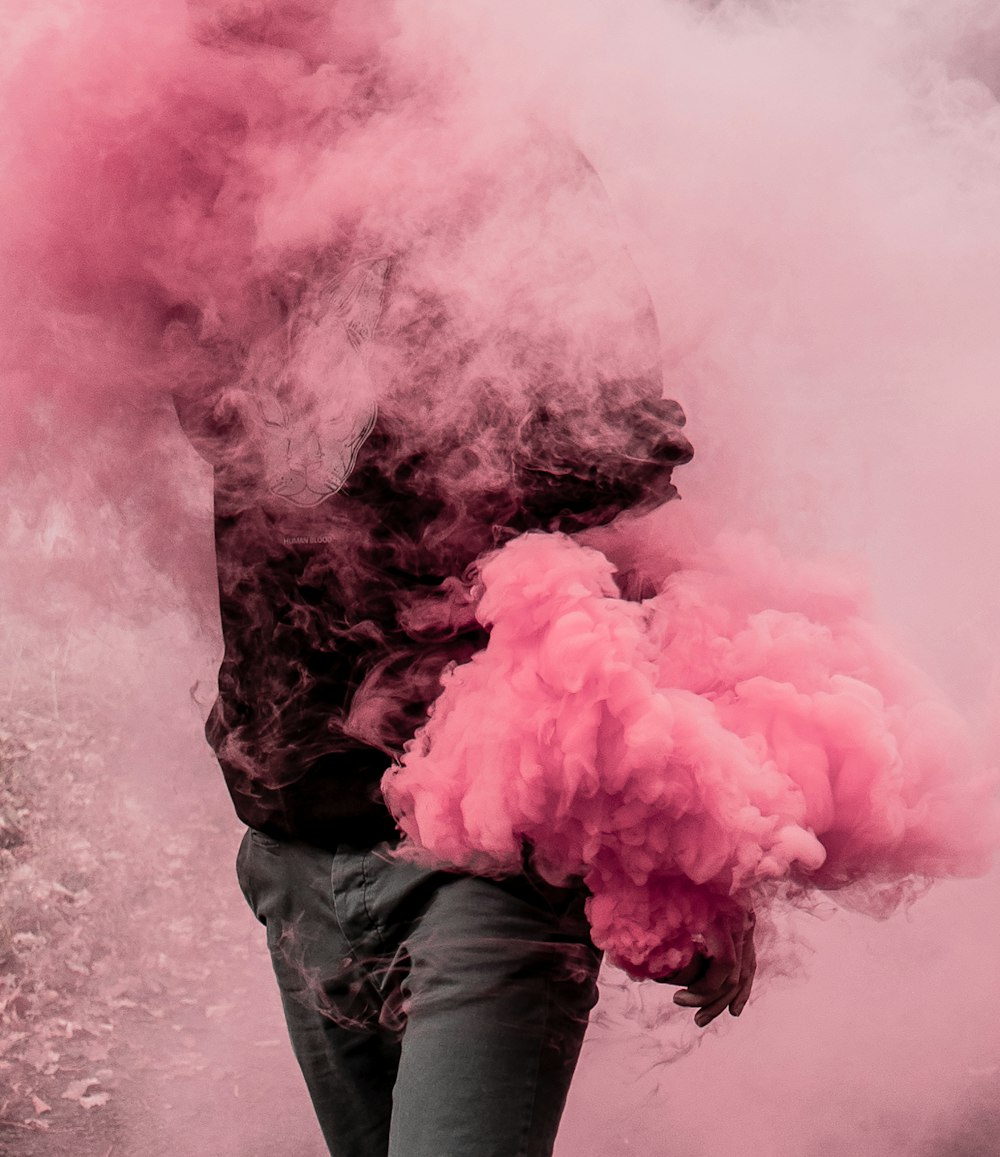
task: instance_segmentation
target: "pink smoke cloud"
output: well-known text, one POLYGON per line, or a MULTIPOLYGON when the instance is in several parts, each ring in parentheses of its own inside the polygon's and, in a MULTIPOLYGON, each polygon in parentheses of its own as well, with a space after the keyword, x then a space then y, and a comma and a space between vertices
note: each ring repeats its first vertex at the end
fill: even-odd
MULTIPOLYGON (((495 338, 504 312, 523 290, 521 349, 538 349, 536 317, 570 316, 565 293, 543 294, 524 255, 546 256, 549 274, 580 266, 559 258, 593 219, 570 199, 538 214, 545 166, 522 162, 510 110, 567 127, 602 174, 658 309, 672 395, 685 403, 699 457, 678 483, 707 523, 759 527, 794 557, 832 546, 872 559, 880 614, 908 633, 912 649, 959 693, 967 715, 996 710, 997 426, 995 291, 1000 263, 996 118, 998 15, 983 0, 738 3, 416 0, 396 4, 399 32, 386 47, 395 86, 376 119, 355 121, 366 87, 334 60, 345 37, 364 56, 366 4, 327 3, 162 5, 27 3, 2 3, 0 238, 5 471, 4 605, 84 635, 124 607, 153 616, 180 597, 215 616, 208 470, 193 462, 162 399, 180 383, 201 400, 221 381, 236 395, 245 350, 302 298, 310 309, 341 232, 331 226, 331 204, 359 211, 374 233, 423 247, 411 301, 452 301, 469 325, 495 338), (507 175, 501 197, 451 196, 450 175, 461 169, 507 175)), ((888 925, 874 963, 843 930, 827 939, 790 1019, 770 993, 763 1039, 749 1023, 671 1074, 675 1092, 646 1147, 690 1112, 690 1150, 804 1152, 828 1120, 830 1145, 914 1154, 917 1119, 961 1086, 966 1064, 995 1058, 989 983, 997 954, 987 885, 944 889, 915 943, 908 924, 888 925), (859 1104, 879 1122, 887 1101, 898 1107, 899 1141, 884 1124, 858 1125, 859 1104), (703 1107, 735 1096, 740 1137, 703 1107), (896 1078, 856 1063, 860 1038, 896 1078), (840 1020, 822 1009, 850 1005, 855 1016, 840 1020), (912 998, 936 986, 934 1002, 912 998)), ((441 390, 452 411, 429 406, 435 448, 449 446, 451 475, 461 484, 476 449, 478 479, 496 479, 498 454, 477 417, 496 397, 441 390)), ((92 674, 124 701, 171 645, 159 637, 133 657, 118 647, 92 674)), ((617 1152, 618 1138, 600 1138, 593 1106, 608 1098, 612 1066, 602 1066, 578 1122, 573 1152, 617 1152)), ((815 768, 816 696, 802 694, 804 719, 783 730, 815 768)), ((433 634, 466 612, 458 596, 443 610, 415 603, 411 623, 433 634)), ((468 344, 427 324, 451 383, 468 344)), ((608 352, 593 311, 579 308, 577 328, 608 352)), ((582 306, 608 301, 609 281, 580 284, 582 306)), ((778 709, 761 704, 753 726, 768 728, 778 709)), ((947 719, 928 706, 935 734, 947 734, 947 719)), ((815 626, 837 616, 830 607, 807 616, 815 626)), ((634 1075, 630 1033, 620 1069, 634 1075)), ((397 410, 419 413, 401 390, 397 410)), ((651 1121, 647 1104, 629 1135, 651 1121)), ((517 423, 503 422, 501 451, 517 423)), ((9 665, 12 695, 22 673, 9 665)))
POLYGON ((928 878, 982 873, 998 830, 991 803, 997 780, 983 768, 961 718, 860 614, 859 591, 816 566, 792 565, 760 540, 730 537, 659 579, 660 592, 640 602, 623 599, 606 556, 562 536, 531 535, 509 544, 482 566, 478 618, 491 629, 487 649, 448 673, 429 721, 383 788, 405 832, 416 845, 461 868, 500 872, 516 871, 527 839, 540 872, 555 882, 581 874, 593 894, 588 907, 596 941, 622 967, 635 976, 657 976, 682 967, 747 905, 764 906, 775 882, 801 889, 850 890, 851 903, 885 913, 928 878))

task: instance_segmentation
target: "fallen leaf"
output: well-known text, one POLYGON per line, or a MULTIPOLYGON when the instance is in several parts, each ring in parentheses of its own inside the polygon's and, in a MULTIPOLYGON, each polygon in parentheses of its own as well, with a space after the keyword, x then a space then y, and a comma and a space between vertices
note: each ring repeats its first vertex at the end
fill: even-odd
POLYGON ((87 1093, 90 1088, 101 1082, 95 1077, 85 1078, 70 1083, 67 1088, 61 1095, 62 1099, 80 1101, 87 1093))
POLYGON ((2 1056, 16 1044, 27 1038, 28 1033, 24 1032, 15 1032, 0 1040, 0 1056, 2 1056))

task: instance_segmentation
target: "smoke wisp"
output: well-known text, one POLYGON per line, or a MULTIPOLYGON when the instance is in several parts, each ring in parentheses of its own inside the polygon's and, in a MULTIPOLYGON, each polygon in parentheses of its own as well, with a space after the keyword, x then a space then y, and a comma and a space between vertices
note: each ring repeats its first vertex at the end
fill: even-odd
MULTIPOLYGON (((361 741, 380 753, 355 788, 362 809, 456 664, 427 734, 458 726, 449 695, 504 665, 503 631, 525 647, 529 620, 506 619, 506 606, 546 617, 562 599, 560 562, 533 544, 561 542, 591 593, 572 598, 641 657, 629 704, 669 701, 691 721, 683 741, 699 743, 725 722, 733 767, 773 765, 768 820, 744 843, 746 827, 706 829, 737 773, 695 810, 687 868, 714 902, 734 884, 766 890, 771 855, 802 884, 914 880, 980 865, 963 812, 983 797, 960 788, 996 737, 997 527, 995 286, 1000 272, 999 18, 980 0, 668 2, 422 0, 168 1, 151 14, 116 0, 24 4, 0 3, 0 291, 5 610, 85 635, 113 611, 153 620, 180 605, 202 625, 205 654, 218 648, 209 500, 214 479, 223 531, 222 603, 258 704, 222 673, 230 704, 216 741, 252 805, 295 784, 300 754, 321 760, 361 741), (859 621, 853 584, 792 561, 832 551, 865 556, 875 596, 864 615, 891 624, 980 730, 970 742, 941 701, 859 621), (618 551, 605 525, 672 496, 676 482, 702 529, 697 550, 677 530, 677 510, 618 551), (488 642, 464 575, 488 556, 501 599, 488 642), (579 534, 613 561, 626 588, 644 551, 657 588, 616 589, 601 559, 536 531, 579 534), (772 547, 705 546, 722 526, 759 533, 772 547), (551 566, 551 584, 527 601, 524 566, 551 566), (868 768, 829 794, 830 744, 842 767, 868 768), (814 846, 778 840, 787 824, 820 837, 828 878, 814 846), (882 701, 843 680, 862 669, 882 701), (770 682, 743 689, 758 665, 770 682)), ((481 775, 470 753, 447 782, 443 818, 418 814, 422 837, 458 862, 480 854, 502 864, 521 835, 552 833, 544 781, 481 775), (472 832, 457 797, 491 785, 493 829, 472 832)), ((959 1041, 945 1014, 924 1007, 904 1034, 886 991, 868 1010, 874 1041, 929 1107, 998 1055, 985 1021, 959 1041), (906 1049, 954 1061, 913 1076, 906 1049)), ((914 990, 970 973, 995 958, 988 893, 948 891, 964 925, 936 906, 925 940, 891 924, 879 951, 914 990)), ((793 1026, 776 1014, 763 1081, 781 1077, 783 1049, 801 1059, 791 1084, 787 1153, 808 1151, 818 1113, 829 1126, 829 1152, 875 1143, 915 1152, 905 1095, 889 1128, 875 1112, 848 1136, 828 1111, 819 1045, 796 1047, 793 1026)), ((698 926, 673 895, 662 901, 671 932, 633 954, 640 974, 657 951, 685 953, 698 926)), ((529 653, 563 679, 568 654, 598 678, 602 658, 570 634, 529 653)), ((735 1086, 751 1065, 731 1035, 732 1057, 691 1058, 692 1103, 712 1087, 707 1058, 735 1086)), ((607 871, 649 912, 638 842, 607 871)), ((124 703, 145 665, 122 652, 119 671, 94 665, 124 703)), ((750 1091, 740 1094, 752 1143, 782 1152, 750 1091)), ((683 1135, 722 1154, 735 1139, 690 1116, 683 1135)), ((587 867, 582 839, 549 854, 551 875, 587 867)), ((853 926, 836 923, 826 954, 851 959, 853 926)), ((831 1070, 855 1045, 823 1022, 831 1070)), ((630 823, 648 847, 651 804, 639 799, 630 823)), ((552 709, 567 727, 586 685, 552 709)), ((528 724, 527 699, 511 698, 509 723, 528 724)), ((663 777, 643 772, 634 785, 660 792, 663 777)), ((476 702, 498 698, 498 674, 476 702)), ((836 988, 818 965, 817 992, 836 988)))

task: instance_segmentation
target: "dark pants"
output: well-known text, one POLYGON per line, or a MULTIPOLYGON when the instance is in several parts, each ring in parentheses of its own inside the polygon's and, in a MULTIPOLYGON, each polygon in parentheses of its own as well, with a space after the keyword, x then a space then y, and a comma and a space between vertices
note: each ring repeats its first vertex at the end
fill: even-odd
POLYGON ((324 851, 304 844, 277 841, 251 830, 242 843, 238 859, 239 882, 257 918, 264 924, 292 1041, 332 1157, 549 1157, 590 1013, 596 1001, 600 955, 590 942, 582 887, 554 888, 529 873, 500 881, 427 869, 389 857, 389 845, 324 851))

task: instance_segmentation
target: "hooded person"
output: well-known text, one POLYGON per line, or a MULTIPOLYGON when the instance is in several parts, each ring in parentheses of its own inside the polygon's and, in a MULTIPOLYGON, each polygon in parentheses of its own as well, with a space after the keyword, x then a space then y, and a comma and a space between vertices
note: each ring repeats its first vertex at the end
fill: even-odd
MULTIPOLYGON (((631 274, 634 301, 611 300, 608 343, 620 328, 619 366, 597 367, 573 390, 553 362, 526 389, 510 391, 508 374, 521 334, 480 332, 449 308, 448 296, 424 280, 423 255, 396 249, 359 230, 341 247, 323 254, 249 351, 239 381, 220 394, 177 399, 182 423, 215 467, 217 556, 225 654, 208 730, 239 816, 249 827, 238 858, 242 887, 267 935, 294 1046, 332 1154, 550 1153, 596 991, 600 955, 590 940, 582 881, 554 887, 532 871, 498 880, 413 864, 392 856, 400 837, 378 785, 426 718, 446 670, 467 660, 487 642, 465 577, 478 558, 524 531, 581 531, 673 498, 671 471, 692 456, 679 405, 663 398, 652 312, 624 250, 607 277, 612 292, 631 274), (445 415, 434 390, 476 398, 445 415), (494 361, 499 381, 482 373, 494 361)), ((751 948, 725 960, 700 959, 677 976, 705 1024, 726 1007, 740 1011, 752 980, 751 948)), ((602 199, 587 165, 564 149, 559 195, 602 199)), ((515 355, 534 372, 535 350, 515 355)))
MULTIPOLYGON (((590 940, 582 881, 554 887, 532 870, 498 880, 408 862, 392 855, 400 836, 380 792, 379 782, 426 719, 444 671, 467 660, 487 642, 466 579, 475 560, 526 530, 578 532, 673 498, 672 469, 692 457, 680 406, 664 398, 655 318, 594 172, 575 149, 532 125, 511 133, 508 154, 461 164, 439 205, 403 240, 362 213, 338 221, 324 250, 294 253, 283 275, 260 287, 269 320, 243 343, 229 382, 176 395, 182 425, 215 468, 216 539, 225 655, 208 731, 240 818, 249 826, 238 860, 242 888, 267 934, 293 1044, 332 1154, 550 1154, 591 1008, 601 955, 590 940), (528 225, 543 243, 493 255, 495 269, 483 271, 489 212, 520 194, 506 164, 523 170, 527 157, 536 174, 528 225), (482 307, 463 291, 486 281, 482 307)), ((727 1007, 740 1011, 752 980, 752 948, 739 944, 725 961, 698 960, 676 977, 704 1024, 727 1007)))
MULTIPOLYGON (((365 0, 270 3, 194 0, 165 7, 155 42, 132 6, 110 1, 80 8, 20 61, 22 131, 3 142, 25 170, 25 277, 6 292, 33 302, 43 286, 44 310, 12 309, 19 322, 43 314, 54 333, 86 334, 92 357, 59 359, 30 326, 14 352, 58 379, 59 396, 113 397, 138 421, 169 388, 183 429, 214 470, 215 535, 224 656, 207 731, 246 834, 237 860, 241 886, 265 929, 292 1041, 331 1152, 339 1157, 550 1154, 592 1004, 601 955, 591 940, 581 880, 551 884, 530 867, 498 879, 405 860, 379 783, 427 719, 446 671, 483 649, 489 632, 476 620, 470 566, 524 531, 578 533, 673 498, 672 469, 692 456, 678 405, 664 398, 654 313, 594 172, 571 144, 540 126, 454 96, 451 77, 389 52, 395 31, 390 4, 365 0)), ((702 1021, 745 1002, 751 969, 734 958, 711 970, 704 959, 683 974, 702 1021)))

